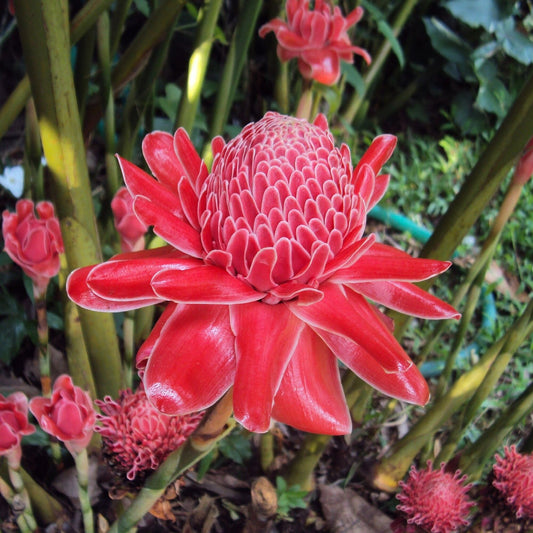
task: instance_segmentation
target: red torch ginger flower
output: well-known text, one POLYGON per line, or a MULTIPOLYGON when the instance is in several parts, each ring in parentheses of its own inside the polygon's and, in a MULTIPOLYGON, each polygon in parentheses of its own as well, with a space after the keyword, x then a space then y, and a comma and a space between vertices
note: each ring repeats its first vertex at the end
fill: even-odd
POLYGON ((203 413, 181 416, 170 416, 163 414, 153 406, 142 388, 133 393, 129 390, 121 391, 118 401, 114 401, 111 397, 106 397, 104 401, 96 400, 97 405, 102 409, 103 415, 97 414, 97 420, 99 424, 94 429, 102 435, 105 448, 111 459, 119 468, 127 472, 126 476, 131 481, 140 473, 151 469, 155 470, 166 458, 173 451, 183 445, 187 438, 196 428, 203 417, 203 413))
POLYGON ((54 207, 50 202, 44 201, 37 204, 35 208, 40 218, 35 217, 33 201, 26 199, 20 199, 16 205, 16 213, 11 213, 7 210, 3 212, 3 224, 2 228, 6 252, 23 270, 32 280, 37 295, 43 294, 50 279, 58 273, 60 268, 60 259, 59 254, 64 251, 59 222, 54 213, 54 207))
POLYGON ((28 422, 28 401, 25 395, 21 392, 16 392, 6 397, 0 394, 0 456, 6 456, 11 467, 15 469, 20 465, 21 453, 21 438, 26 435, 32 434, 36 428, 28 422))
POLYGON ((115 227, 120 235, 122 252, 127 252, 138 251, 144 249, 145 243, 144 235, 146 234, 148 227, 136 217, 133 211, 133 198, 126 187, 121 187, 115 195, 111 203, 111 208, 114 215, 114 221, 115 227))
POLYGON ((85 449, 91 440, 96 414, 89 393, 74 385, 70 376, 61 374, 56 380, 54 384, 51 398, 35 397, 30 400, 30 410, 36 418, 41 428, 46 432, 64 442, 70 453, 74 455, 85 449))
POLYGON ((400 482, 401 491, 396 498, 402 503, 396 507, 407 516, 407 520, 401 519, 395 520, 391 526, 394 533, 404 533, 421 530, 431 533, 450 533, 465 525, 469 524, 467 517, 474 502, 470 501, 467 494, 472 484, 464 485, 467 475, 461 476, 459 469, 453 474, 445 471, 445 463, 442 463, 439 470, 432 470, 432 462, 428 461, 426 470, 418 470, 412 465, 407 482, 400 482))
POLYGON ((449 262, 411 258, 408 254, 375 242, 375 236, 363 237, 367 212, 384 194, 389 177, 378 172, 394 150, 396 139, 388 134, 377 138, 353 169, 348 146, 336 148, 325 118, 320 114, 314 123, 270 112, 261 121, 247 125, 238 136, 226 144, 220 137, 212 140, 214 159, 211 174, 196 152, 183 128, 173 136, 157 131, 144 138, 143 152, 156 180, 131 163, 119 158, 126 184, 134 197, 135 214, 171 245, 162 248, 115 256, 109 262, 73 271, 67 282, 69 296, 82 307, 103 311, 120 311, 166 301, 170 302, 137 355, 137 366, 141 370, 147 397, 167 414, 184 414, 202 410, 216 402, 233 385, 234 416, 248 430, 262 432, 268 430, 271 418, 312 433, 343 434, 351 431, 351 421, 342 390, 336 358, 377 389, 402 400, 425 404, 429 395, 426 382, 390 332, 388 319, 365 299, 423 318, 446 318, 459 316, 453 308, 410 283, 439 274, 448 268, 449 262))
POLYGON ((505 500, 506 504, 515 512, 518 519, 524 518, 533 519, 533 454, 526 455, 518 453, 515 446, 505 447, 504 456, 496 455, 496 463, 493 468, 494 478, 493 485, 501 494, 505 500))
POLYGON ((307 79, 313 79, 325 85, 334 85, 340 77, 340 60, 352 63, 354 53, 362 56, 368 64, 372 61, 366 50, 351 44, 347 30, 362 18, 364 10, 360 7, 355 8, 345 19, 338 6, 332 8, 325 0, 316 0, 314 10, 309 9, 310 0, 288 0, 286 4, 287 22, 277 18, 262 26, 259 31, 259 35, 263 37, 272 30, 275 34, 278 41, 277 53, 280 60, 285 62, 293 58, 298 58, 298 67, 303 77, 307 79))

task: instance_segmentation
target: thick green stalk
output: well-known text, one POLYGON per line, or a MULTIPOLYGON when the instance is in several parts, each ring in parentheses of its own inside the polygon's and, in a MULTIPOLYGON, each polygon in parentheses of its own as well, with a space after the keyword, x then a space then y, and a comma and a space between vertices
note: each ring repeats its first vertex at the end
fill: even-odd
POLYGON ((8 458, 8 468, 10 481, 15 490, 15 494, 19 501, 18 505, 22 505, 21 515, 23 519, 20 524, 25 524, 32 532, 37 530, 37 523, 33 514, 29 496, 24 485, 23 479, 20 473, 20 464, 10 464, 9 457, 8 458))
POLYGON ((116 0, 111 23, 111 39, 110 46, 111 56, 113 57, 117 51, 120 40, 123 30, 125 21, 127 17, 129 9, 132 3, 132 0, 116 0))
POLYGON ((505 437, 515 428, 517 424, 533 410, 533 383, 531 383, 518 398, 514 401, 503 411, 495 422, 484 432, 480 438, 469 446, 461 455, 459 462, 459 467, 464 473, 468 474, 471 480, 477 480, 481 477, 484 467, 489 461, 496 451, 505 437))
POLYGON ((176 119, 175 126, 185 128, 188 132, 192 132, 195 118, 201 95, 202 88, 206 73, 213 41, 217 21, 222 4, 222 0, 206 0, 204 5, 199 12, 199 26, 197 32, 194 48, 190 58, 186 86, 181 99, 176 119))
POLYGON ((290 108, 289 85, 289 67, 288 62, 280 62, 279 65, 278 74, 276 78, 274 90, 276 101, 281 113, 288 114, 290 108))
POLYGON ((88 487, 89 487, 89 463, 87 451, 88 450, 84 449, 82 451, 74 455, 76 469, 77 473, 80 505, 84 524, 85 533, 94 533, 94 518, 92 508, 90 502, 88 487))
MULTIPOLYGON (((81 38, 96 22, 100 14, 109 7, 113 0, 89 0, 79 11, 73 19, 70 28, 70 37, 72 45, 77 43, 81 38)), ((20 113, 31 94, 29 77, 26 75, 16 87, 0 110, 0 139, 5 134, 11 124, 20 113)))
POLYGON ((395 443, 388 456, 382 459, 375 469, 373 479, 374 485, 382 490, 391 491, 396 489, 398 482, 402 479, 418 453, 430 440, 436 431, 445 424, 458 409, 472 398, 479 387, 482 383, 494 362, 500 357, 505 358, 507 353, 514 354, 522 343, 527 332, 527 325, 531 319, 532 306, 528 306, 522 315, 514 324, 504 337, 495 342, 472 368, 460 376, 445 395, 438 399, 416 423, 404 437, 395 443))
POLYGON ((42 293, 36 291, 34 286, 34 292, 35 308, 37 320, 37 326, 40 376, 41 386, 41 392, 44 397, 51 397, 50 359, 49 352, 49 333, 46 310, 46 290, 42 293))
POLYGON ((212 450, 218 441, 226 437, 233 429, 235 422, 229 419, 232 409, 232 390, 230 390, 206 415, 197 429, 184 446, 171 453, 154 474, 149 477, 131 505, 109 529, 109 533, 117 533, 126 532, 135 527, 139 521, 152 507, 161 496, 169 484, 204 457, 212 450))
MULTIPOLYGON (((26 65, 30 78, 39 121, 44 152, 47 161, 53 197, 61 224, 67 262, 70 270, 101 261, 101 254, 91 197, 91 192, 79 117, 77 110, 72 72, 70 64, 70 46, 62 3, 30 0, 16 0, 15 4, 19 22, 19 29, 26 65)), ((113 319, 109 314, 79 311, 85 341, 91 361, 91 365, 99 395, 116 395, 120 381, 120 357, 113 319)))
MULTIPOLYGON (((360 111, 384 64, 392 49, 392 45, 388 39, 384 38, 383 42, 379 50, 372 58, 372 62, 370 67, 363 76, 365 90, 363 94, 354 93, 342 115, 342 119, 348 123, 351 124, 360 111)), ((406 0, 401 8, 392 25, 392 30, 395 37, 400 34, 409 16, 419 0, 406 0)))
POLYGON ((288 471, 285 478, 289 486, 293 486, 297 485, 303 490, 311 491, 313 487, 313 482, 312 473, 324 451, 332 438, 330 435, 326 435, 308 434, 302 443, 301 448, 294 460, 290 463, 288 471))
POLYGON ((240 11, 236 27, 233 35, 221 80, 218 87, 214 110, 212 114, 210 133, 210 138, 217 136, 222 134, 232 105, 238 83, 240 79, 247 53, 252 37, 256 31, 256 22, 264 0, 247 0, 240 11))

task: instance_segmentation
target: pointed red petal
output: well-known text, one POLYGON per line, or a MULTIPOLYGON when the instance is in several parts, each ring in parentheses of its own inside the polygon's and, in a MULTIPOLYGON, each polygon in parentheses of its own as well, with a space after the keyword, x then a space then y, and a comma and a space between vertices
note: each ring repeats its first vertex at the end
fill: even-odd
POLYGON ((185 129, 180 128, 175 132, 174 139, 174 148, 179 161, 184 170, 187 177, 196 194, 199 194, 200 187, 208 174, 207 168, 194 147, 185 129))
POLYGON ((134 200, 134 210, 137 216, 147 225, 152 225, 155 233, 179 250, 194 257, 202 257, 203 252, 198 231, 188 224, 160 206, 143 196, 137 196, 134 200))
POLYGON ((237 366, 233 396, 235 418, 248 430, 256 432, 265 432, 269 429, 273 401, 288 363, 297 343, 303 323, 292 314, 284 304, 270 305, 256 302, 246 304, 230 306, 231 325, 235 335, 237 366))
POLYGON ((180 270, 167 270, 157 273, 152 280, 152 286, 156 294, 163 299, 180 302, 203 304, 215 303, 222 304, 235 304, 256 301, 261 299, 266 295, 255 290, 249 285, 218 267, 205 265, 184 271, 180 270))
POLYGON ((66 287, 69 298, 81 307, 89 310, 117 312, 131 310, 159 303, 162 301, 158 298, 122 301, 115 301, 102 298, 96 295, 88 286, 87 279, 95 265, 92 265, 75 270, 70 274, 67 280, 66 287))
POLYGON ((172 253, 168 253, 168 248, 164 247, 161 255, 152 254, 148 257, 144 257, 126 260, 112 260, 98 265, 93 268, 87 279, 87 284, 96 295, 106 299, 117 300, 137 300, 145 298, 166 299, 165 297, 156 295, 151 285, 152 277, 162 270, 171 269, 179 271, 197 267, 203 264, 199 259, 184 258, 182 253, 176 250, 172 253))
POLYGON ((391 373, 385 370, 376 359, 354 342, 326 331, 317 329, 317 333, 321 336, 339 359, 363 380, 384 394, 407 402, 419 405, 425 405, 429 400, 429 390, 426 382, 414 363, 404 371, 391 373))
POLYGON ((155 324, 152 330, 147 338, 140 347, 136 356, 136 366, 139 371, 139 375, 144 374, 144 370, 148 361, 149 357, 152 352, 156 342, 159 338, 162 329, 166 323, 172 316, 178 304, 171 302, 168 303, 163 312, 155 324))
POLYGON ((274 419, 303 431, 331 435, 341 435, 350 433, 352 426, 350 415, 345 399, 339 376, 339 372, 336 358, 322 340, 309 327, 305 327, 301 335, 296 349, 290 361, 275 398, 272 413, 274 419))
POLYGON ((375 180, 375 184, 374 191, 367 206, 367 210, 372 209, 381 199, 385 193, 390 181, 390 174, 381 174, 376 176, 375 180))
POLYGON ((160 330, 160 334, 149 357, 143 377, 143 381, 147 395, 157 408, 166 414, 181 415, 202 410, 214 404, 229 388, 233 382, 235 371, 234 337, 230 327, 227 306, 179 304, 160 330))
POLYGON ((142 143, 142 149, 144 157, 151 171, 158 180, 168 186, 171 190, 176 191, 178 183, 181 177, 185 175, 185 171, 179 161, 174 150, 173 136, 166 132, 156 131, 145 136, 142 143))
POLYGON ((377 176, 381 168, 391 156, 396 145, 397 139, 394 135, 385 134, 379 136, 374 139, 370 146, 363 155, 353 172, 353 177, 354 181, 357 181, 359 172, 365 164, 368 164, 377 176))
POLYGON ((412 316, 429 319, 447 319, 452 318, 456 319, 460 318, 460 314, 453 307, 415 285, 407 282, 393 281, 381 281, 375 282, 346 284, 355 292, 362 294, 371 300, 387 307, 412 316))
POLYGON ((412 363, 396 340, 376 315, 371 305, 361 296, 350 291, 346 293, 343 288, 332 283, 323 283, 320 287, 325 297, 320 301, 307 306, 300 306, 296 303, 292 302, 287 303, 293 313, 312 327, 319 328, 352 340, 376 357, 387 371, 393 372, 407 369, 412 363))
POLYGON ((428 259, 414 258, 404 252, 389 246, 378 243, 374 243, 371 248, 350 267, 341 269, 334 273, 331 279, 341 283, 384 280, 411 281, 420 281, 430 278, 447 270, 450 266, 451 262, 428 259))

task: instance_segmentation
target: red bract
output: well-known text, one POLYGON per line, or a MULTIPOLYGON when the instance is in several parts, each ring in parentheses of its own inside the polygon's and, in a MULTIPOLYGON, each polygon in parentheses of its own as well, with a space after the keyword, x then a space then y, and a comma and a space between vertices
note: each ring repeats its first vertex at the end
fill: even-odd
POLYGON ((106 397, 104 401, 96 400, 104 415, 97 414, 97 419, 99 423, 94 429, 102 435, 105 449, 111 460, 119 469, 124 471, 129 480, 133 480, 139 474, 158 467, 170 453, 183 445, 187 438, 196 428, 203 417, 203 413, 181 416, 167 416, 158 411, 148 399, 142 388, 133 393, 129 390, 121 391, 118 401, 114 401, 111 397, 106 397))
POLYGON ((60 264, 59 254, 63 252, 63 241, 61 235, 59 222, 54 213, 53 205, 48 201, 39 202, 35 207, 40 219, 35 217, 33 201, 25 199, 17 201, 16 208, 16 213, 11 213, 7 210, 3 212, 3 224, 2 228, 5 245, 5 250, 12 260, 19 265, 28 276, 32 279, 37 293, 41 294, 46 290, 49 280, 59 272, 60 264))
POLYGON ((68 450, 73 454, 78 453, 86 447, 91 439, 96 415, 89 393, 74 385, 70 376, 62 375, 57 378, 54 384, 51 398, 36 397, 30 400, 30 410, 36 418, 41 428, 46 432, 64 442, 68 450))
POLYGON ((0 394, 0 456, 6 455, 11 466, 15 468, 20 464, 21 452, 20 444, 22 436, 31 434, 35 431, 35 427, 28 422, 28 401, 25 395, 21 392, 15 392, 6 398, 0 394))
POLYGON ((513 179, 516 182, 523 185, 533 176, 533 136, 526 145, 515 168, 513 179))
POLYGON ((518 519, 525 518, 533 519, 533 454, 526 455, 518 453, 515 446, 505 447, 503 457, 496 455, 496 463, 493 468, 494 478, 493 485, 500 492, 506 503, 514 512, 518 519))
POLYGON ((351 44, 346 30, 359 21, 363 15, 363 10, 360 6, 356 8, 344 18, 338 6, 332 7, 326 2, 322 0, 316 0, 314 10, 309 9, 310 0, 288 0, 286 4, 287 22, 277 18, 262 26, 259 31, 259 35, 263 37, 272 30, 275 34, 278 41, 277 53, 280 60, 284 62, 294 58, 298 58, 298 66, 303 77, 307 79, 313 79, 323 84, 332 85, 336 83, 340 76, 340 60, 352 63, 354 53, 362 56, 368 64, 372 61, 366 50, 351 44))
POLYGON ((126 187, 121 187, 115 195, 111 203, 111 207, 114 215, 114 221, 115 227, 120 235, 122 252, 127 252, 138 251, 144 249, 145 243, 144 235, 147 231, 148 227, 136 217, 133 211, 133 198, 126 187))
POLYGON ((442 463, 439 470, 432 470, 432 462, 428 461, 426 470, 418 470, 412 465, 407 482, 400 482, 401 491, 396 498, 402 503, 396 508, 404 513, 408 518, 395 520, 392 525, 392 530, 396 533, 405 533, 417 530, 412 526, 418 526, 424 531, 432 533, 450 533, 469 523, 467 517, 474 502, 470 501, 467 494, 472 484, 464 485, 466 475, 462 476, 459 470, 452 474, 445 471, 445 463, 442 463))
POLYGON ((119 157, 126 184, 133 195, 135 214, 171 245, 157 249, 115 256, 109 262, 73 271, 66 284, 70 297, 82 307, 103 311, 122 311, 170 300, 154 329, 137 354, 137 366, 142 372, 146 393, 159 409, 168 414, 184 414, 204 409, 216 402, 233 384, 234 415, 249 431, 266 431, 272 418, 307 431, 339 435, 351 431, 351 422, 341 386, 336 358, 377 389, 406 401, 424 404, 430 395, 424 379, 389 331, 390 320, 365 299, 423 318, 446 318, 459 316, 453 308, 410 283, 439 274, 448 268, 448 262, 411 258, 408 254, 376 242, 374 236, 363 237, 367 211, 382 197, 390 178, 378 172, 393 151, 396 139, 388 134, 377 138, 353 169, 348 146, 336 148, 324 117, 320 115, 313 123, 269 112, 260 122, 250 124, 227 145, 220 137, 213 140, 214 163, 210 174, 182 128, 173 136, 158 131, 145 137, 143 153, 156 179, 119 157))

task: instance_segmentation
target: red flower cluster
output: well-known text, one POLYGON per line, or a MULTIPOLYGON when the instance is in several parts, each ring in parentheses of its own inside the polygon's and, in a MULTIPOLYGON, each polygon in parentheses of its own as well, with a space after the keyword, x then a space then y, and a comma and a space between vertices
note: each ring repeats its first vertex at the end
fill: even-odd
POLYGON ((19 467, 21 456, 21 437, 31 434, 35 431, 35 427, 28 422, 28 401, 25 395, 21 392, 16 392, 6 397, 0 394, 0 456, 7 456, 10 466, 15 469, 19 467))
POLYGON ((79 387, 74 385, 70 376, 61 374, 56 380, 54 384, 51 398, 37 397, 30 400, 30 410, 37 419, 41 428, 46 432, 64 442, 68 450, 74 455, 86 448, 93 434, 93 428, 96 416, 90 395, 79 387))
POLYGON ((515 446, 505 447, 504 456, 496 455, 496 463, 493 468, 494 478, 493 485, 501 494, 507 504, 515 513, 518 519, 523 518, 533 519, 533 454, 526 455, 518 453, 515 446))
POLYGON ((451 533, 460 527, 469 523, 467 518, 471 508, 474 504, 466 495, 472 484, 463 485, 467 475, 461 476, 459 469, 453 474, 445 472, 445 463, 442 463, 439 470, 432 470, 432 462, 428 460, 427 469, 418 470, 412 465, 407 482, 400 482, 401 491, 396 498, 402 503, 396 508, 406 514, 406 519, 395 520, 391 526, 394 533, 407 533, 417 531, 417 526, 423 530, 432 533, 451 533))
POLYGON ((5 245, 5 250, 14 262, 18 264, 34 283, 34 289, 38 295, 43 294, 46 290, 49 280, 59 272, 60 264, 59 254, 64 251, 59 222, 54 213, 54 207, 50 202, 44 201, 37 204, 35 208, 40 218, 35 217, 33 201, 23 198, 16 203, 16 213, 3 212, 3 224, 2 228, 5 245))
POLYGON ((106 450, 118 468, 126 472, 126 477, 131 481, 140 473, 151 469, 155 470, 166 458, 173 451, 180 447, 195 429, 203 417, 203 413, 180 416, 168 416, 161 413, 151 404, 142 388, 133 393, 129 390, 121 391, 118 402, 107 396, 103 401, 96 399, 96 403, 104 414, 97 414, 98 425, 94 429, 102 435, 106 450))
POLYGON ((374 235, 363 237, 367 212, 379 201, 388 186, 389 176, 379 172, 392 153, 397 139, 390 135, 379 136, 353 168, 349 147, 336 148, 325 118, 320 114, 314 123, 269 112, 259 122, 250 124, 229 144, 217 137, 212 144, 214 159, 210 174, 182 128, 173 136, 158 131, 145 137, 142 150, 155 179, 124 159, 119 159, 137 216, 170 244, 166 247, 115 256, 108 262, 75 270, 66 282, 69 296, 82 307, 103 311, 120 311, 170 301, 136 357, 148 398, 164 413, 181 415, 202 410, 216 402, 233 385, 234 417, 250 431, 265 432, 272 418, 306 431, 329 434, 350 433, 351 421, 340 380, 337 358, 371 385, 396 398, 424 405, 430 396, 425 380, 391 333, 391 321, 368 300, 422 318, 447 318, 460 316, 453 308, 411 283, 435 276, 450 267, 448 262, 411 258, 408 254, 376 242, 374 235))
POLYGON ((115 227, 120 235, 122 252, 130 252, 143 250, 145 246, 145 240, 144 236, 149 228, 135 216, 133 209, 133 198, 126 187, 121 187, 115 195, 111 203, 111 207, 114 217, 114 221, 115 227))
POLYGON ((338 6, 332 7, 325 0, 316 0, 314 10, 309 10, 310 0, 288 0, 286 4, 287 22, 277 18, 262 26, 259 31, 259 35, 263 37, 272 30, 275 34, 278 41, 277 51, 279 59, 284 62, 294 58, 298 58, 298 67, 303 77, 307 79, 313 79, 325 85, 334 85, 340 77, 340 60, 352 63, 354 53, 362 56, 368 64, 372 61, 366 50, 351 44, 347 30, 359 21, 363 15, 363 10, 360 6, 356 8, 344 18, 338 6))

